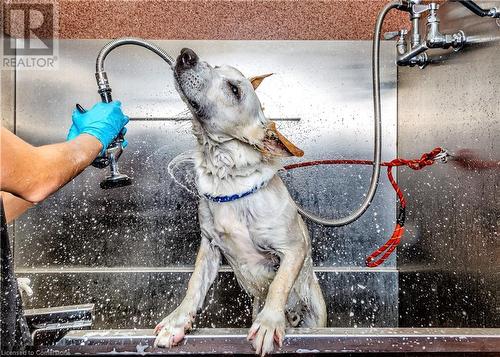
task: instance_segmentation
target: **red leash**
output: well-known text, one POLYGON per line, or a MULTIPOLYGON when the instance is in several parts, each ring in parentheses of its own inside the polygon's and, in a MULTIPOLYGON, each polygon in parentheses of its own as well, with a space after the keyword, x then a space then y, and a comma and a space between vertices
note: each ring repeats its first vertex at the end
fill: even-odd
MULTIPOLYGON (((406 201, 402 192, 395 180, 392 173, 392 167, 406 166, 414 170, 419 170, 427 166, 434 164, 436 160, 441 160, 445 161, 449 154, 439 146, 428 153, 424 153, 420 159, 409 160, 397 158, 389 162, 382 162, 381 166, 387 166, 387 175, 390 182, 395 191, 399 201, 398 215, 395 228, 389 240, 382 246, 369 255, 366 259, 365 262, 368 267, 376 267, 385 262, 399 244, 404 233, 406 201)), ((287 170, 304 167, 320 165, 345 164, 373 165, 373 161, 369 160, 319 160, 315 161, 305 162, 288 165, 284 167, 287 170)))

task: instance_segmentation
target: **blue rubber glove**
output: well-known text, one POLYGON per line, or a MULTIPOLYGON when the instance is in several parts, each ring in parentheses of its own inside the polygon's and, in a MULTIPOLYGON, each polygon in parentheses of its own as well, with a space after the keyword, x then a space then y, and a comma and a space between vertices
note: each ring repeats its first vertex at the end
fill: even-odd
MULTIPOLYGON (((76 109, 72 112, 72 119, 73 123, 68 133, 67 140, 71 140, 83 133, 91 135, 97 138, 103 146, 101 153, 102 156, 111 142, 117 137, 120 132, 125 136, 126 130, 125 126, 130 119, 122 113, 120 101, 114 101, 110 103, 98 103, 91 108, 88 112, 81 113, 76 109)), ((124 148, 128 144, 125 139, 122 145, 124 148)))

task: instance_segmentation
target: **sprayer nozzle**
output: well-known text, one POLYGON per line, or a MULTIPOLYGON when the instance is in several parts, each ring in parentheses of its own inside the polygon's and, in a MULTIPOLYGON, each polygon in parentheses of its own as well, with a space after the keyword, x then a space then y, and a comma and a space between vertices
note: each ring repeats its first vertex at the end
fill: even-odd
POLYGON ((132 183, 132 179, 126 175, 122 174, 118 174, 120 175, 109 176, 99 184, 102 189, 109 189, 122 187, 131 185, 132 183))

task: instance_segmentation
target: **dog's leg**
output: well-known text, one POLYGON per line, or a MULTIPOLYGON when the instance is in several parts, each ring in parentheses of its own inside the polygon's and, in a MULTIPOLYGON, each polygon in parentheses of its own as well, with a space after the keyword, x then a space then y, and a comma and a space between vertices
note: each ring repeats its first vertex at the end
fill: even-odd
POLYGON ((280 252, 284 255, 281 261, 280 266, 272 283, 270 284, 268 294, 263 308, 255 320, 248 334, 248 339, 253 341, 253 345, 257 354, 263 356, 273 351, 275 342, 281 347, 283 341, 286 323, 285 308, 289 293, 302 266, 304 260, 305 254, 302 246, 294 247, 289 251, 280 252))
POLYGON ((201 245, 198 252, 193 273, 189 281, 188 287, 186 295, 181 303, 173 312, 157 325, 154 331, 157 336, 154 345, 156 347, 170 347, 179 343, 184 337, 186 332, 190 330, 194 321, 197 311, 201 309, 203 303, 206 295, 217 274, 221 258, 220 252, 218 248, 212 245, 207 237, 203 236, 203 228, 202 235, 201 245))
POLYGON ((326 306, 322 292, 319 284, 315 275, 312 273, 309 290, 309 300, 307 308, 307 312, 303 318, 303 327, 326 327, 327 321, 327 313, 326 306))
POLYGON ((253 298, 252 309, 252 322, 254 322, 255 321, 260 310, 262 306, 261 305, 261 299, 259 298, 254 296, 253 298))
POLYGON ((257 354, 263 356, 273 351, 275 342, 281 347, 284 337, 286 321, 285 313, 285 309, 289 294, 304 263, 308 247, 307 238, 307 234, 302 234, 302 237, 293 242, 289 242, 279 247, 275 247, 280 256, 280 266, 273 281, 270 285, 264 306, 251 327, 247 337, 252 342, 257 354))

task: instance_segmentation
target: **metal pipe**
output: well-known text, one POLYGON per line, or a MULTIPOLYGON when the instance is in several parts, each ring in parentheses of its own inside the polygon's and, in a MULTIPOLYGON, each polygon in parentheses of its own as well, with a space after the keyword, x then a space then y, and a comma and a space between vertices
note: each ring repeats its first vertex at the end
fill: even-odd
POLYGON ((409 64, 411 59, 426 51, 428 47, 425 41, 419 45, 411 50, 402 55, 399 55, 397 60, 397 64, 401 66, 409 64))
POLYGON ((475 14, 482 17, 487 17, 500 18, 500 11, 494 7, 490 9, 484 9, 482 8, 473 1, 467 0, 458 0, 458 2, 471 11, 475 14))
POLYGON ((339 219, 328 219, 317 216, 305 210, 297 205, 298 210, 304 217, 324 226, 332 226, 337 227, 346 225, 351 223, 358 219, 369 207, 373 199, 377 189, 380 174, 381 152, 381 112, 380 89, 380 40, 383 22, 388 12, 393 9, 399 9, 408 11, 409 5, 407 1, 394 1, 385 5, 378 16, 375 28, 373 40, 372 55, 373 102, 374 104, 374 153, 372 174, 369 188, 365 199, 362 203, 359 208, 347 216, 339 219))
POLYGON ((413 48, 419 45, 421 41, 420 31, 419 26, 421 14, 415 14, 411 19, 412 25, 412 29, 411 48, 413 48))

